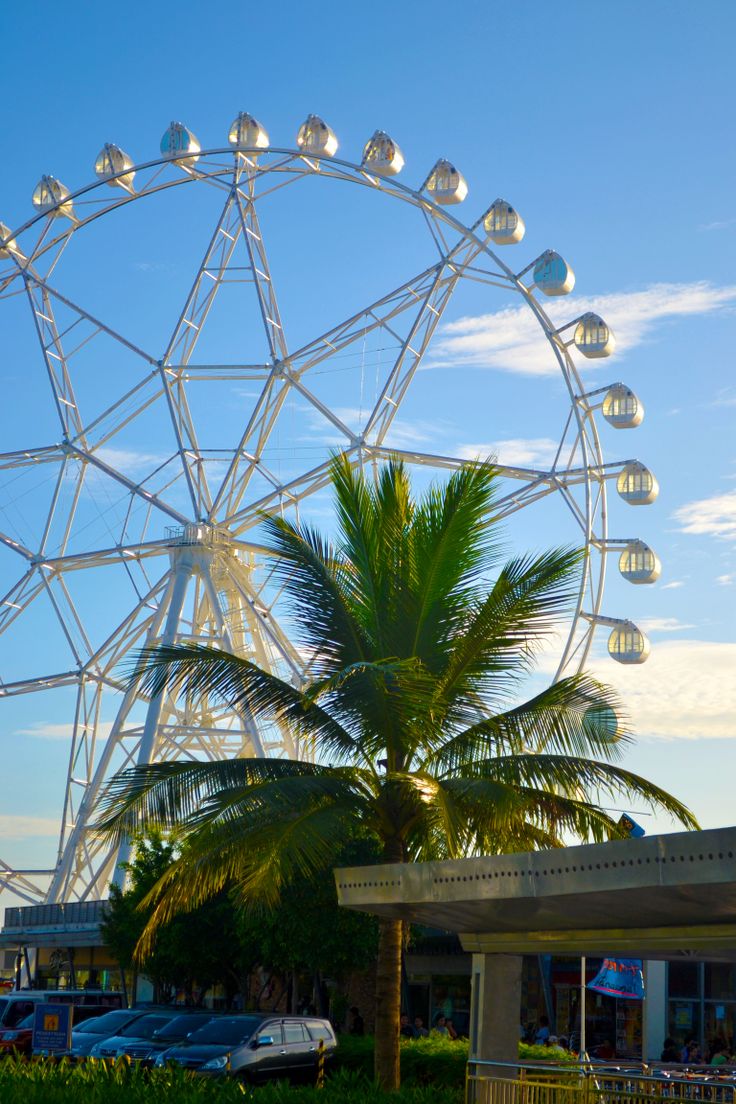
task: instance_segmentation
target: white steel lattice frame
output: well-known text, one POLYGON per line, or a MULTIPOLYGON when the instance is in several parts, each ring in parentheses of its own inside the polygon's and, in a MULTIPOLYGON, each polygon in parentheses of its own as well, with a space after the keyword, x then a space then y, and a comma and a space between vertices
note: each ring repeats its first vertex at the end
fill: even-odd
POLYGON ((0 542, 17 554, 23 571, 0 598, 0 634, 43 594, 49 600, 72 654, 69 668, 24 681, 0 683, 0 698, 32 693, 45 688, 78 687, 57 863, 52 871, 14 871, 0 862, 0 884, 27 900, 63 901, 101 896, 119 858, 87 831, 100 793, 111 773, 131 764, 178 757, 213 758, 242 754, 305 756, 286 728, 259 729, 251 717, 203 703, 145 699, 138 687, 123 685, 119 666, 131 652, 158 641, 206 639, 241 652, 301 684, 309 667, 279 622, 277 598, 254 574, 263 550, 249 536, 262 513, 297 506, 327 483, 327 461, 283 483, 264 461, 264 450, 287 396, 297 394, 333 426, 354 465, 374 464, 392 454, 436 470, 457 468, 459 458, 390 448, 385 443, 393 420, 460 280, 468 279, 517 293, 534 315, 558 365, 569 396, 569 414, 550 470, 503 466, 499 472, 514 486, 498 501, 498 516, 505 517, 547 496, 559 495, 578 525, 586 553, 575 609, 557 675, 583 666, 601 615, 607 549, 615 544, 607 536, 606 485, 628 462, 604 463, 594 418, 595 402, 586 393, 566 344, 524 278, 532 265, 517 274, 492 251, 480 217, 470 229, 422 193, 348 162, 284 149, 234 151, 228 148, 202 152, 196 165, 161 159, 136 166, 136 191, 118 190, 98 181, 72 194, 76 215, 72 222, 39 214, 11 236, 22 252, 6 250, 0 265, 0 299, 22 292, 30 305, 60 424, 59 443, 0 455, 0 471, 50 464, 59 468, 47 523, 38 547, 29 547, 0 531, 0 542), (308 176, 356 184, 415 207, 430 233, 435 260, 424 270, 295 351, 289 351, 257 212, 260 199, 308 176), (163 355, 149 353, 62 293, 53 283, 55 267, 75 235, 104 215, 150 195, 197 183, 221 190, 223 208, 163 355), (192 356, 239 241, 245 245, 249 279, 257 296, 268 359, 253 365, 198 364, 192 356), (379 330, 390 335, 399 349, 381 392, 357 434, 309 388, 312 370, 379 330), (262 390, 222 479, 210 480, 187 399, 185 381, 197 379, 259 382, 262 390), (74 353, 101 335, 117 343, 142 369, 144 376, 92 421, 85 421, 74 392, 74 353), (112 481, 129 495, 129 510, 144 508, 146 521, 132 540, 125 526, 109 546, 74 552, 67 547, 77 505, 90 472, 112 481), (104 446, 126 425, 163 398, 176 441, 176 455, 158 470, 159 484, 135 481, 105 458, 104 446), (72 572, 123 563, 138 594, 132 610, 99 644, 91 640, 65 580, 72 572), (60 540, 51 552, 47 546, 65 482, 74 486, 60 540), (99 725, 102 696, 109 689, 122 696, 116 718, 107 732, 99 725), (185 511, 171 501, 166 491, 184 483, 190 508, 185 511), (271 489, 254 495, 248 491, 255 472, 271 489), (402 336, 395 325, 406 316, 411 324, 402 336), (184 603, 190 592, 192 613, 185 616, 184 603), (163 558, 165 570, 150 574, 163 558), (173 528, 158 536, 163 521, 173 528))

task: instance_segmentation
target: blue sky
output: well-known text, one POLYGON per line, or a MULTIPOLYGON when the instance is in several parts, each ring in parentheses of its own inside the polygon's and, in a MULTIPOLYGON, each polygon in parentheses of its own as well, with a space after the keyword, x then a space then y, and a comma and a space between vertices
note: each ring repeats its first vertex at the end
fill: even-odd
MULTIPOLYGON (((469 197, 456 213, 469 224, 500 194, 523 212, 528 236, 516 249, 525 263, 549 246, 560 251, 576 269, 576 293, 552 308, 559 321, 593 308, 612 324, 619 342, 616 357, 588 371, 590 386, 622 378, 642 397, 647 418, 636 432, 601 431, 606 460, 636 455, 655 471, 662 489, 654 506, 632 510, 611 495, 611 534, 642 537, 663 559, 662 579, 654 587, 630 587, 610 568, 604 609, 613 616, 630 617, 648 629, 654 650, 646 666, 621 669, 598 651, 593 668, 621 692, 640 739, 626 761, 688 802, 706 827, 729 823, 736 742, 736 630, 736 450, 732 428, 736 401, 732 354, 736 303, 732 55, 736 16, 730 3, 505 4, 470 3, 457 10, 440 3, 273 5, 266 11, 239 4, 165 3, 144 10, 69 3, 63 19, 50 3, 16 9, 5 17, 7 50, 0 75, 4 161, 0 187, 0 220, 15 228, 31 216, 31 193, 42 173, 52 173, 73 189, 91 181, 94 157, 104 141, 118 142, 140 162, 156 156, 161 135, 171 119, 184 120, 205 147, 221 146, 236 111, 249 110, 265 123, 274 145, 290 146, 307 112, 318 112, 335 128, 344 158, 357 161, 364 142, 378 126, 397 138, 407 159, 401 179, 418 187, 438 155, 453 159, 469 181, 469 197)), ((543 464, 558 431, 560 392, 548 349, 511 302, 473 290, 448 311, 436 342, 449 367, 418 373, 393 441, 436 453, 496 449, 508 463, 543 464)), ((306 229, 293 208, 270 226, 272 268, 283 273, 285 325, 299 339, 385 288, 380 279, 420 268, 419 245, 392 211, 339 197, 314 196, 306 229), (309 276, 313 266, 342 274, 331 288, 309 276)), ((100 230, 96 250, 81 243, 58 268, 68 290, 144 340, 154 340, 163 306, 172 314, 202 252, 194 219, 175 200, 168 210, 152 207, 124 232, 100 230)), ((24 698, 0 704, 3 783, 0 804, 0 857, 16 865, 46 864, 52 856, 65 770, 69 699, 24 698)), ((0 380, 6 400, 0 415, 1 451, 55 440, 52 405, 15 303, 5 304, 0 380)), ((39 657, 51 664, 55 629, 40 615, 0 648, 1 677, 18 677, 39 657)), ((295 406, 278 442, 283 460, 307 458, 323 430, 295 406)), ((560 516, 548 508, 512 527, 509 540, 547 544, 572 539, 560 516)), ((370 363, 359 400, 326 375, 318 385, 323 399, 346 412, 370 398, 370 363)), ((213 419, 214 394, 202 403, 212 440, 238 425, 238 397, 213 419)), ((155 459, 161 449, 152 420, 124 448, 155 459)), ((100 584, 92 584, 83 600, 96 632, 105 629, 100 584)), ((108 378, 87 376, 86 392, 104 391, 119 365, 110 353, 108 378)), ((11 553, 0 554, 3 593, 15 578, 11 553)))

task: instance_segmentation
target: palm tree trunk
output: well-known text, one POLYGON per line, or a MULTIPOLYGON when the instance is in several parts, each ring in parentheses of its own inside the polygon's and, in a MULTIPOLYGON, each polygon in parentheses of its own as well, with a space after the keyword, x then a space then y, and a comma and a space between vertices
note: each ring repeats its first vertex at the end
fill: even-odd
POLYGON ((400 1067, 399 1034, 401 987, 401 960, 403 925, 401 920, 381 919, 379 923, 379 942, 377 964, 375 1032, 375 1078, 384 1091, 398 1090, 400 1083, 400 1067))

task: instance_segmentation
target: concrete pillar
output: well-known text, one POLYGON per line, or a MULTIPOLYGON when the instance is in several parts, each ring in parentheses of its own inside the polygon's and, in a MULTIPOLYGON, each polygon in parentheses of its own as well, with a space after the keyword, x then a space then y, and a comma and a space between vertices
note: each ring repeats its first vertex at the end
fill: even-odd
MULTIPOLYGON (((471 1013, 470 1034, 470 1059, 515 1063, 518 1058, 519 1028, 520 1022, 522 969, 523 958, 519 955, 493 954, 473 954, 472 961, 471 1013)), ((515 1076, 515 1070, 507 1070, 509 1076, 515 1076)), ((503 1075, 499 1069, 496 1075, 503 1075)))
POLYGON ((645 1061, 659 1060, 663 1049, 663 1045, 668 1029, 668 1023, 666 999, 666 962, 650 960, 644 962, 645 997, 642 1012, 642 1055, 645 1061))

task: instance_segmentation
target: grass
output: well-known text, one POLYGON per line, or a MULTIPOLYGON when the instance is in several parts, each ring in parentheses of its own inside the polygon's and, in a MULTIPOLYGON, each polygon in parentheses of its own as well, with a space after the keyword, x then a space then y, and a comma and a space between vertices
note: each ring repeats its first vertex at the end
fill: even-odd
POLYGON ((291 1087, 286 1081, 251 1089, 234 1080, 200 1078, 176 1069, 142 1071, 123 1062, 112 1064, 89 1062, 75 1066, 66 1062, 28 1061, 9 1058, 0 1062, 0 1101, 4 1104, 210 1104, 245 1104, 248 1100, 256 1104, 462 1104, 463 1094, 462 1087, 408 1085, 396 1094, 382 1093, 361 1071, 342 1068, 331 1075, 322 1091, 310 1086, 291 1087))
MULTIPOLYGON (((462 1104, 468 1045, 467 1040, 451 1040, 443 1036, 401 1041, 402 1090, 396 1094, 383 1094, 373 1083, 373 1037, 341 1037, 332 1073, 322 1091, 310 1086, 293 1087, 283 1081, 250 1090, 236 1080, 201 1078, 175 1068, 160 1070, 141 1070, 122 1061, 110 1065, 91 1059, 79 1064, 7 1058, 0 1062, 0 1104, 210 1104, 319 1104, 462 1104)), ((557 1048, 519 1045, 519 1057, 527 1061, 544 1060, 559 1063, 571 1057, 557 1048)))

